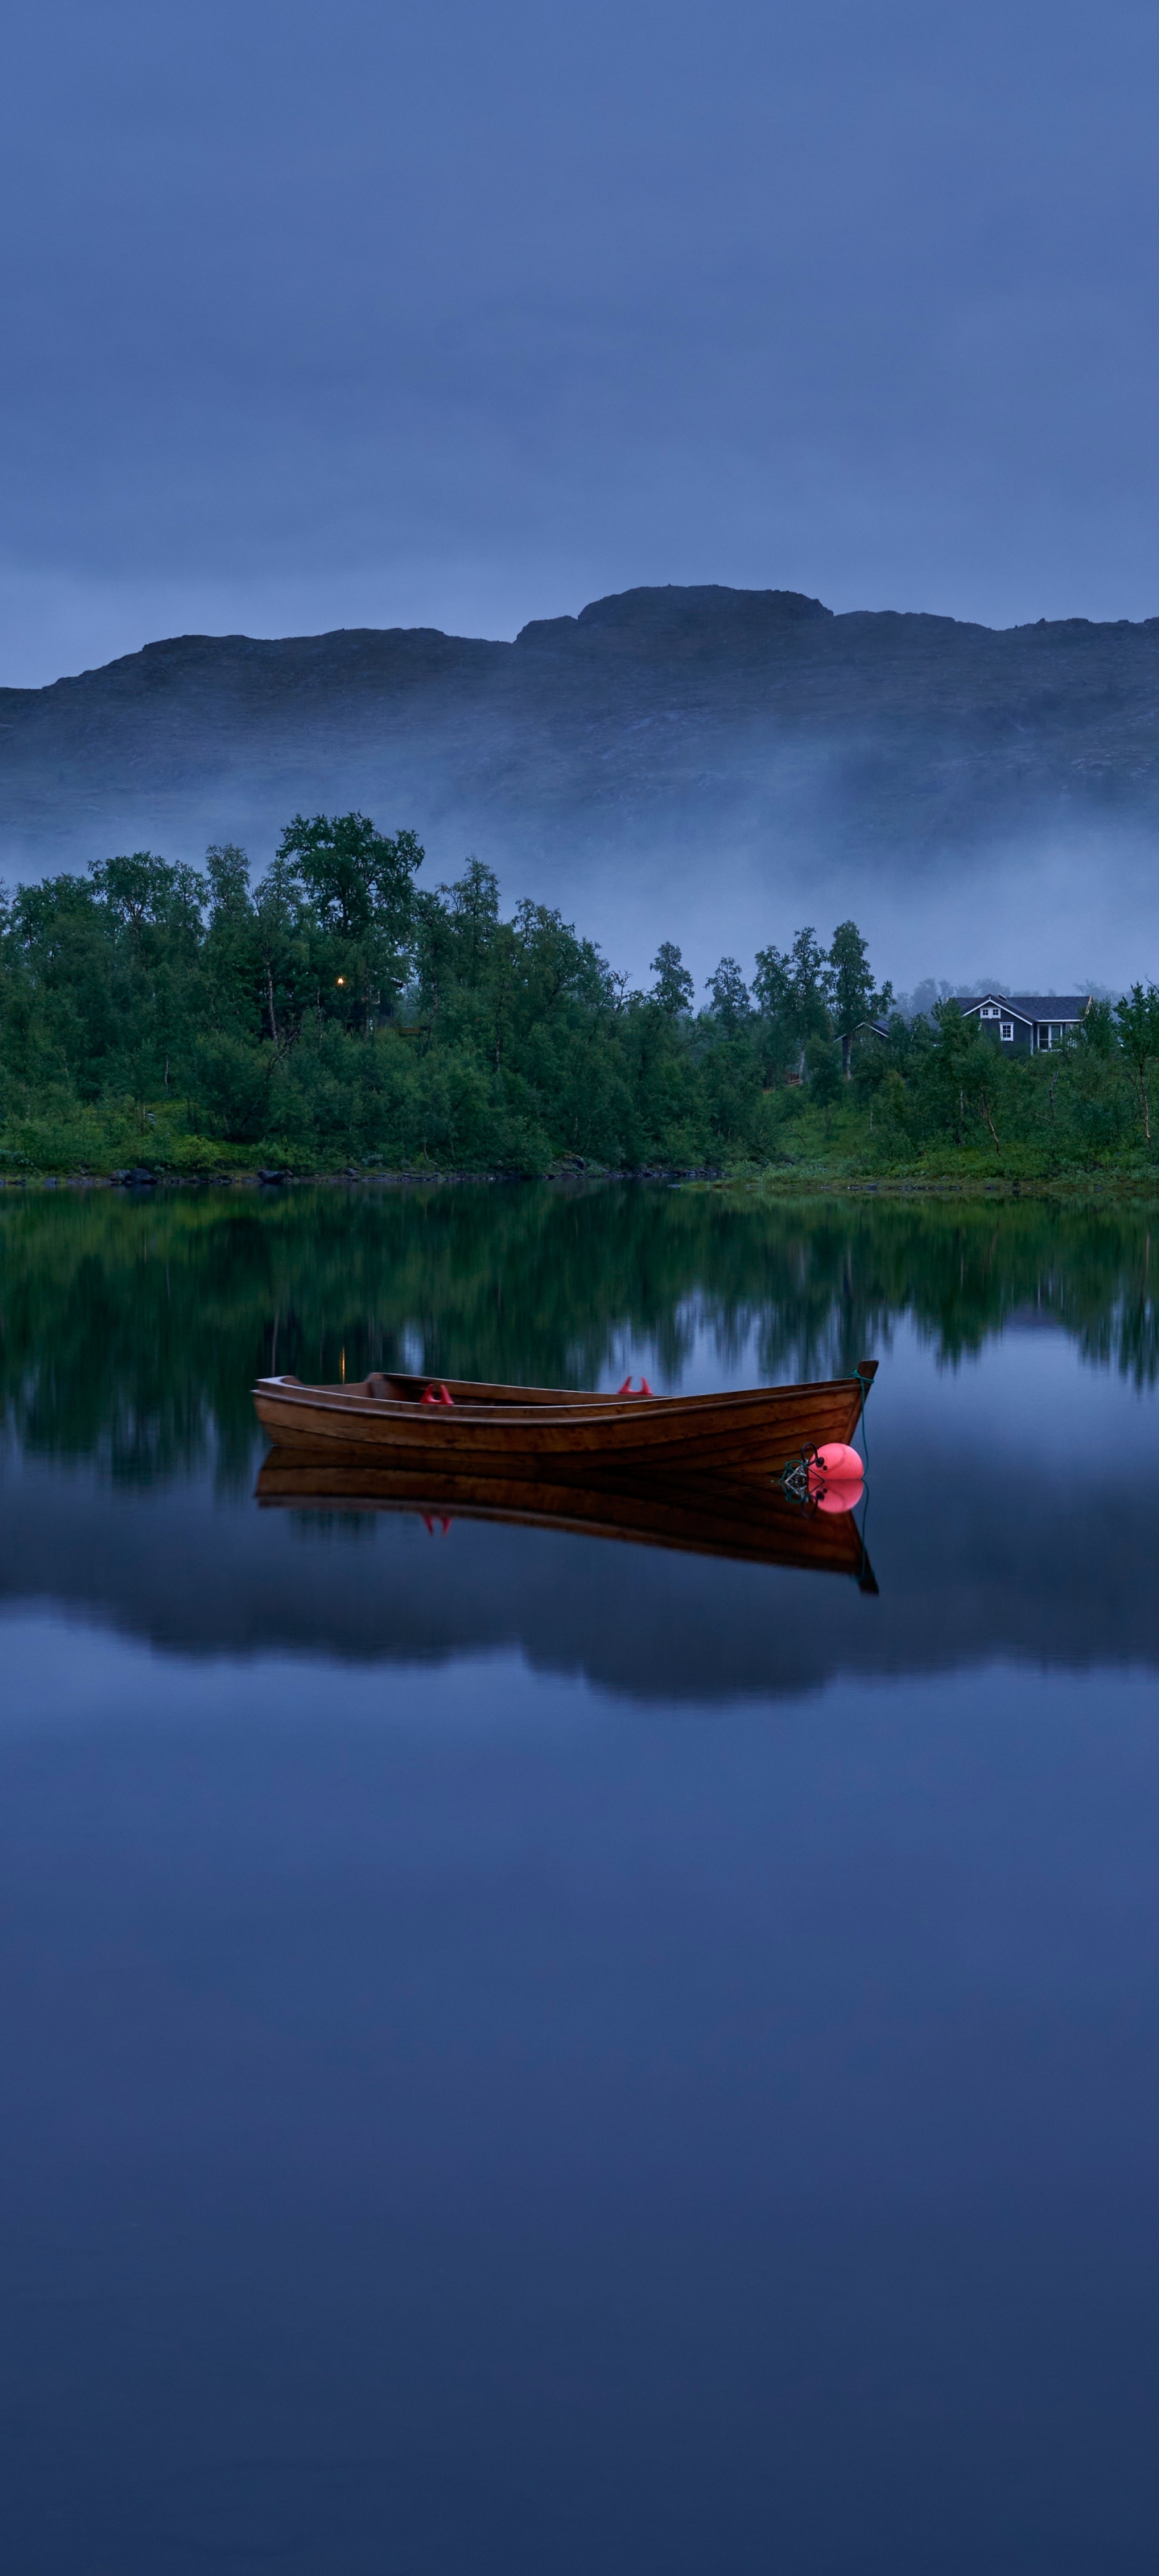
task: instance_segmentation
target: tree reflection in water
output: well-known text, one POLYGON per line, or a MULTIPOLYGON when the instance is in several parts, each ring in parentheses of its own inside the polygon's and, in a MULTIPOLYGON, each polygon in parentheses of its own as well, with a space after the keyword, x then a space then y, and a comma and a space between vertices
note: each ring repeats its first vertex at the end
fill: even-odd
POLYGON ((97 1461, 117 1479, 148 1483, 209 1460, 229 1484, 249 1477, 257 1445, 248 1392, 256 1374, 282 1368, 319 1381, 405 1365, 479 1378, 583 1387, 606 1377, 627 1344, 652 1352, 662 1385, 679 1386, 695 1346, 710 1351, 715 1377, 810 1378, 848 1371, 864 1353, 884 1357, 902 1318, 951 1367, 1019 1319, 1035 1317, 1072 1337, 1082 1356, 1148 1388, 1159 1375, 1159 1340, 1151 1246, 1154 1211, 1139 1205, 1069 1208, 1053 1203, 803 1201, 757 1204, 723 1194, 642 1184, 309 1188, 281 1192, 12 1195, 0 1205, 1 1371, 7 1425, 27 1451, 97 1461))

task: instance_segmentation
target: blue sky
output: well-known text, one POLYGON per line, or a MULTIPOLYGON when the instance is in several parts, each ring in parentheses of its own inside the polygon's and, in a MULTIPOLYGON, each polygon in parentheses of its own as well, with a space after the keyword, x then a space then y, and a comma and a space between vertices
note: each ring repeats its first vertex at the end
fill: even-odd
POLYGON ((800 587, 833 605, 935 608, 1001 625, 1040 615, 1143 616, 1159 610, 1156 126, 1159 14, 1127 0, 912 5, 912 0, 666 1, 365 5, 365 0, 198 0, 198 7, 46 0, 8 25, 1 117, 0 681, 30 685, 187 629, 288 633, 344 624, 430 624, 493 636, 635 582, 705 581, 800 587))

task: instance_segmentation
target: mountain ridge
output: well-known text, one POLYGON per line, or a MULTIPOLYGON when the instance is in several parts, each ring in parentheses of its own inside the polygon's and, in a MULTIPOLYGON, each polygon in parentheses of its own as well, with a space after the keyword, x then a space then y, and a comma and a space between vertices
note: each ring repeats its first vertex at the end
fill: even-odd
POLYGON ((1045 840, 1095 846, 1111 832, 1149 843, 1159 826, 1159 621, 1063 619, 998 630, 924 611, 831 610, 805 593, 666 584, 610 594, 571 616, 529 621, 513 641, 448 635, 438 628, 348 628, 307 637, 174 636, 37 690, 0 690, 0 862, 11 877, 148 845, 196 859, 210 840, 243 840, 260 867, 293 811, 365 809, 387 828, 414 826, 436 871, 456 868, 469 848, 495 865, 507 890, 583 908, 582 880, 598 910, 674 894, 709 862, 721 887, 744 880, 771 901, 871 866, 876 883, 932 887, 1002 851, 1045 840))

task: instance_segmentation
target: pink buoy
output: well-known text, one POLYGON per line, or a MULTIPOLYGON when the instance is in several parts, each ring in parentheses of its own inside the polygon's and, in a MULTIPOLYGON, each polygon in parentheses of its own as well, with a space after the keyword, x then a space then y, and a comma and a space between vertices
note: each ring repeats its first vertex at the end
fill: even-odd
POLYGON ((821 1473, 827 1481, 861 1481, 864 1475, 863 1461, 857 1450, 848 1444, 829 1442, 820 1446, 810 1464, 810 1477, 821 1473))
POLYGON ((817 1511, 832 1514, 842 1514, 853 1510, 861 1500, 864 1490, 862 1482, 847 1478, 818 1488, 814 1497, 817 1511))

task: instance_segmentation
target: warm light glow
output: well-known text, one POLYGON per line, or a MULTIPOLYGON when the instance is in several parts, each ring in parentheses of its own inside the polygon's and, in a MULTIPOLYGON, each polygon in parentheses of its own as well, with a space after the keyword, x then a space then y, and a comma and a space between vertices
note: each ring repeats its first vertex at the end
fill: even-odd
POLYGON ((339 976, 336 980, 338 986, 344 985, 346 980, 343 976, 339 976))

